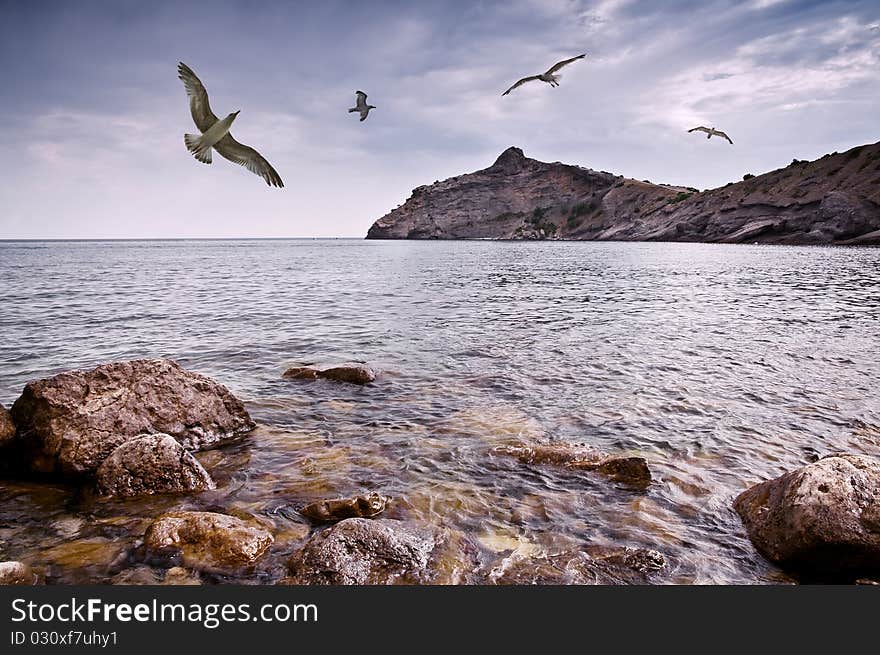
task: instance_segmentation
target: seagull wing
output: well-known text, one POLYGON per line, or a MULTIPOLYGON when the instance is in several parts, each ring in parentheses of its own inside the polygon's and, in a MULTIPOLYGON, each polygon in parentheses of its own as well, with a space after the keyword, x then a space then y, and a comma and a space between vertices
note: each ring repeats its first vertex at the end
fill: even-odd
POLYGON ((509 94, 512 90, 522 85, 523 84, 531 81, 540 79, 540 75, 532 75, 534 76, 525 77, 519 80, 503 93, 502 96, 509 94))
POLYGON ((703 126, 699 126, 688 130, 688 134, 697 131, 701 131, 707 133, 711 133, 711 130, 708 128, 703 126))
POLYGON ((205 132, 219 120, 211 110, 207 93, 202 83, 192 70, 185 64, 180 62, 178 66, 178 76, 184 83, 187 95, 190 100, 190 110, 195 124, 201 132, 205 132))
POLYGON ((716 135, 725 139, 726 139, 732 146, 733 142, 728 135, 724 132, 718 131, 716 129, 715 134, 716 135))
POLYGON ((558 62, 547 71, 547 74, 552 74, 559 70, 565 66, 577 60, 585 58, 586 53, 558 62))
POLYGON ((360 109, 366 109, 366 104, 367 94, 361 91, 356 91, 356 106, 360 109))
POLYGON ((227 133, 223 138, 214 145, 214 149, 222 156, 228 160, 243 166, 252 172, 262 177, 270 186, 283 187, 284 185, 279 175, 266 159, 254 149, 238 142, 232 137, 231 133, 227 133))

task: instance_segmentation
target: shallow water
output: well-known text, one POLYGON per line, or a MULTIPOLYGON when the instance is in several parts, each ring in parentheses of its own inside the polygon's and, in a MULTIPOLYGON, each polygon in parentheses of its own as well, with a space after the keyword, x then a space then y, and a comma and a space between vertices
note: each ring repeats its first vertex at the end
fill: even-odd
POLYGON ((486 571, 510 551, 551 552, 585 543, 652 547, 667 555, 672 583, 753 583, 785 581, 785 576, 755 553, 730 505, 744 487, 837 450, 880 456, 880 250, 650 243, 381 242, 352 240, 274 241, 0 242, 0 344, 0 402, 9 407, 28 380, 113 360, 164 356, 221 381, 243 400, 260 428, 242 443, 198 455, 220 486, 216 493, 121 502, 97 501, 63 486, 0 480, 0 559, 28 560, 52 582, 158 581, 165 573, 139 565, 131 554, 150 516, 170 508, 219 508, 253 514, 273 527, 277 543, 257 567, 227 580, 267 584, 283 576, 285 558, 307 534, 308 525, 294 510, 308 501, 376 489, 395 498, 388 515, 427 521, 463 531, 477 544, 486 571), (488 455, 493 445, 544 439, 569 441, 647 457, 656 481, 645 491, 632 490, 593 474, 530 466, 488 455), (381 372, 376 384, 365 387, 281 379, 289 364, 364 360, 381 372))

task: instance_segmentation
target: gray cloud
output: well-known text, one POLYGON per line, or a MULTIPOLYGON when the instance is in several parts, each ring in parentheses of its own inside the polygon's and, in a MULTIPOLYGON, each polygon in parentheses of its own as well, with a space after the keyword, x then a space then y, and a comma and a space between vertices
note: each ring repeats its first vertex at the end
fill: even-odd
POLYGON ((363 235, 372 220, 400 203, 416 185, 488 165, 505 146, 519 145, 532 157, 570 162, 648 179, 709 187, 801 159, 876 140, 876 108, 880 102, 880 10, 873 1, 667 2, 661 6, 641 0, 520 0, 509 2, 260 4, 231 2, 182 5, 175 3, 6 3, 0 31, 0 62, 9 74, 0 92, 7 120, 0 127, 4 184, 0 189, 0 237, 263 236, 363 235), (221 159, 209 168, 193 161, 182 147, 182 134, 193 129, 175 65, 179 59, 188 62, 206 83, 216 114, 242 109, 234 130, 237 138, 260 148, 285 178, 285 190, 268 189, 257 177, 221 159), (515 79, 583 50, 589 58, 565 69, 561 88, 528 84, 504 99, 499 94, 515 79), (732 133, 737 146, 724 149, 687 136, 691 123, 712 123, 732 133), (363 125, 346 113, 360 87, 379 108, 363 125))

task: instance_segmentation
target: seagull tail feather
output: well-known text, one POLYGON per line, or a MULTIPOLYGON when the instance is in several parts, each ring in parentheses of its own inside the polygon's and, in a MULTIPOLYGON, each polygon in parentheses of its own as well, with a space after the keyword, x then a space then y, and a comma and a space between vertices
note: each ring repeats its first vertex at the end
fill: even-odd
POLYGON ((199 135, 185 134, 184 137, 184 141, 187 148, 197 160, 203 163, 210 164, 212 163, 211 147, 205 147, 199 135))
POLYGON ((357 112, 359 111, 357 107, 348 109, 349 114, 350 113, 357 112))

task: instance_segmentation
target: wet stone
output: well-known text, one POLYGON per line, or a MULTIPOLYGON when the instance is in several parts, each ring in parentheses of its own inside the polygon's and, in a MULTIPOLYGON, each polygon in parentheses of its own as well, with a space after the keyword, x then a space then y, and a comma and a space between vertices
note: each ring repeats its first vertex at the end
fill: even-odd
POLYGON ((302 515, 316 522, 331 522, 351 518, 371 518, 377 516, 385 510, 389 498, 377 493, 371 493, 348 498, 323 500, 311 503, 299 510, 302 515))
POLYGON ((76 569, 107 568, 117 560, 126 547, 125 542, 99 537, 88 537, 64 542, 42 551, 41 558, 54 565, 69 569, 76 569))
POLYGON ((375 381, 376 375, 372 368, 363 365, 353 364, 322 368, 318 368, 311 366, 304 366, 290 367, 284 372, 283 377, 289 379, 326 379, 340 382, 363 385, 375 381))
POLYGON ((617 481, 637 487, 647 487, 652 479, 650 470, 645 459, 640 457, 611 455, 586 447, 567 443, 555 443, 553 444, 523 444, 499 446, 492 449, 493 454, 512 457, 525 464, 532 465, 549 465, 573 470, 596 471, 617 481))
POLYGON ((588 547, 583 549, 538 556, 523 555, 519 552, 514 552, 493 569, 489 577, 492 583, 502 585, 640 585, 649 584, 657 580, 667 568, 666 560, 662 554, 654 550, 633 548, 588 547))
POLYGON ((100 495, 107 496, 128 497, 161 493, 182 493, 203 491, 216 488, 214 482, 198 460, 170 435, 154 434, 140 436, 117 447, 101 464, 96 473, 96 489, 100 495))
POLYGON ((150 525, 144 536, 144 545, 150 561, 158 560, 173 561, 179 559, 184 566, 207 572, 230 572, 252 565, 263 556, 274 541, 271 533, 256 522, 213 512, 198 512, 182 511, 165 514, 150 525))
POLYGON ((0 585, 17 585, 21 586, 28 585, 34 585, 37 581, 37 577, 29 565, 18 561, 7 561, 5 562, 0 562, 0 585))
POLYGON ((314 535, 288 562, 289 576, 283 582, 287 584, 350 585, 427 584, 455 584, 461 582, 465 572, 475 569, 475 554, 460 535, 452 534, 430 526, 413 524, 396 520, 351 518, 342 521, 314 535))

